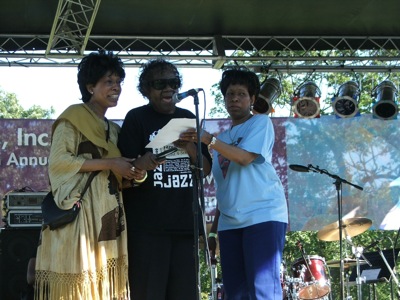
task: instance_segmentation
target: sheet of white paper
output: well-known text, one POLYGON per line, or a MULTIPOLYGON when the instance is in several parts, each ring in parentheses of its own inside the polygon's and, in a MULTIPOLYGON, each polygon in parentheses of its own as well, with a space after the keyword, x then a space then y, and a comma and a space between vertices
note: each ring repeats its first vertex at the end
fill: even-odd
POLYGON ((160 130, 156 136, 146 147, 149 148, 160 148, 173 142, 179 139, 180 133, 190 128, 196 128, 196 119, 181 118, 177 118, 171 120, 160 130))
POLYGON ((377 268, 379 269, 366 269, 362 271, 361 276, 361 277, 365 277, 367 281, 372 280, 377 280, 380 272, 381 270, 381 268, 377 268))

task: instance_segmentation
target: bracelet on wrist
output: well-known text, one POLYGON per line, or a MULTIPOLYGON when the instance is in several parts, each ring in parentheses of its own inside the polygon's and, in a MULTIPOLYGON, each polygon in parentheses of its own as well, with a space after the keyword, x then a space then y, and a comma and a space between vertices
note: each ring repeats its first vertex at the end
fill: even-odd
POLYGON ((209 149, 216 143, 217 139, 214 135, 211 135, 211 139, 209 144, 208 145, 208 149, 209 149))
POLYGON ((134 179, 134 182, 137 183, 143 183, 147 178, 147 172, 146 172, 144 177, 142 179, 138 180, 134 179))
POLYGON ((210 232, 208 235, 209 238, 217 238, 218 234, 217 236, 217 233, 210 232))

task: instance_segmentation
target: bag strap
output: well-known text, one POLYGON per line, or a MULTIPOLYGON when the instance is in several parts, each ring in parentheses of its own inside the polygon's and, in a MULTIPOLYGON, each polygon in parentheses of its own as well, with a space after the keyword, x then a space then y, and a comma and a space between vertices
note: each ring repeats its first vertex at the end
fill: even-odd
MULTIPOLYGON (((93 158, 97 159, 101 158, 101 156, 97 148, 93 143, 89 141, 85 141, 85 142, 80 143, 78 147, 78 155, 84 153, 91 153, 93 158)), ((84 195, 89 187, 93 178, 101 171, 94 171, 93 173, 92 171, 86 183, 79 199, 78 202, 81 203, 84 195)))
POLYGON ((94 171, 96 172, 91 172, 91 173, 86 183, 84 188, 78 201, 77 202, 81 203, 83 199, 84 194, 85 194, 91 183, 91 182, 93 179, 100 171, 94 171))

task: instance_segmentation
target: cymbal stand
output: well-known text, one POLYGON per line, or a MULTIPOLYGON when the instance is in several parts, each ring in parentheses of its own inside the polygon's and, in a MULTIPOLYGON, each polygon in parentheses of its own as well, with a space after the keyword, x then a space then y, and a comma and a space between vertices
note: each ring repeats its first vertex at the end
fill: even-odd
POLYGON ((366 279, 365 277, 361 277, 360 270, 360 257, 362 256, 369 266, 373 266, 372 265, 367 259, 364 255, 363 252, 364 248, 360 246, 356 246, 352 243, 350 242, 352 246, 352 251, 356 258, 356 267, 357 275, 356 279, 357 291, 357 298, 359 299, 363 299, 362 296, 362 289, 361 287, 363 283, 366 283, 366 279))
POLYGON ((352 300, 352 296, 350 296, 350 290, 349 279, 350 276, 349 273, 348 269, 345 273, 346 289, 347 295, 345 299, 348 300, 352 300))
MULTIPOLYGON (((350 300, 353 299, 350 295, 349 276, 350 278, 349 271, 350 270, 345 270, 345 274, 346 288, 346 300, 350 300)), ((344 259, 342 260, 350 258, 347 253, 348 243, 351 247, 352 243, 351 238, 347 233, 346 229, 344 229, 345 235, 346 237, 345 242, 346 246, 344 247, 345 255, 344 259)))
POLYGON ((338 175, 330 174, 327 170, 321 169, 317 166, 315 167, 310 164, 309 163, 308 168, 310 171, 322 174, 325 174, 334 179, 335 179, 334 183, 336 188, 337 194, 338 215, 339 233, 339 241, 340 263, 340 287, 341 295, 340 299, 344 299, 344 274, 343 251, 343 240, 342 242, 343 235, 342 230, 343 226, 342 219, 342 183, 348 184, 360 190, 363 190, 363 188, 348 181, 339 177, 338 175))

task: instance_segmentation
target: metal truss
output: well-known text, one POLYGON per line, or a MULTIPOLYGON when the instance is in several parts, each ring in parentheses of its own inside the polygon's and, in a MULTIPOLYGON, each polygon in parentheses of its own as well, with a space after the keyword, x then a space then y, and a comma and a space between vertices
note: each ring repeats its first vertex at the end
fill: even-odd
POLYGON ((89 1, 92 6, 81 6, 82 13, 71 13, 67 4, 72 1, 65 1, 64 6, 60 6, 50 35, 0 35, 0 66, 32 66, 61 67, 76 66, 84 55, 97 50, 107 50, 118 54, 123 61, 126 67, 138 67, 147 60, 160 57, 168 59, 181 67, 204 68, 214 68, 218 69, 228 64, 245 64, 249 67, 261 72, 271 70, 290 73, 303 72, 400 72, 400 36, 378 37, 303 36, 299 37, 281 36, 229 36, 187 37, 171 36, 167 37, 157 36, 106 36, 90 35, 91 28, 98 6, 98 1, 89 1), (68 23, 73 19, 74 26, 68 23))
POLYGON ((172 61, 182 67, 192 67, 197 68, 206 67, 219 69, 228 64, 243 64, 259 72, 273 70, 284 72, 342 72, 346 71, 365 72, 400 72, 400 36, 392 37, 379 37, 301 36, 297 37, 283 36, 195 36, 191 37, 173 36, 104 36, 91 34, 101 0, 59 0, 50 35, 30 35, 6 34, 0 35, 0 66, 76 66, 84 55, 97 50, 105 50, 117 52, 127 67, 138 67, 150 58, 163 57, 172 61))
POLYGON ((82 0, 78 1, 74 0, 59 0, 50 36, 48 39, 45 55, 48 56, 54 51, 61 50, 61 51, 67 47, 76 51, 80 54, 84 55, 87 43, 90 37, 90 33, 100 5, 100 0, 82 0))

